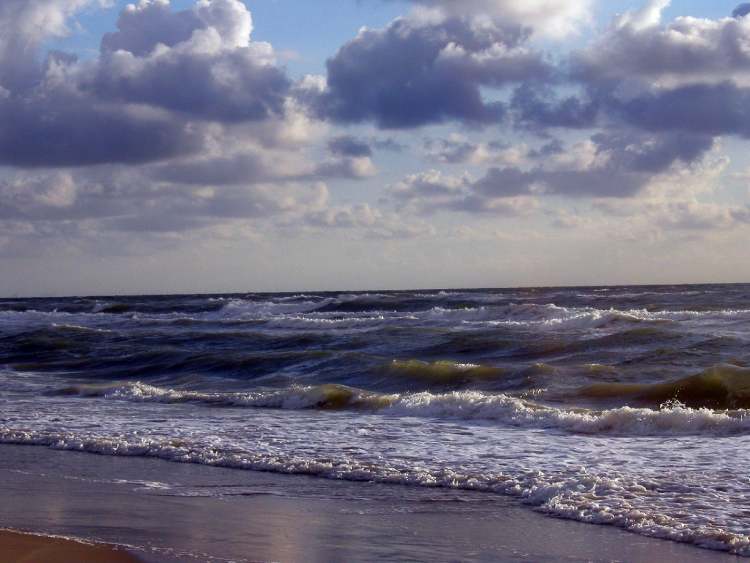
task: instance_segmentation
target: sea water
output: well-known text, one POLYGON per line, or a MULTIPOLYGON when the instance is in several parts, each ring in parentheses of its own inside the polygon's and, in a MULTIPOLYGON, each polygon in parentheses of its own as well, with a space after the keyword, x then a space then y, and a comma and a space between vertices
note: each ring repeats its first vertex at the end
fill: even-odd
POLYGON ((750 556, 750 547, 750 285, 683 286, 353 293, 270 294, 0 300, 0 443, 27 444, 110 455, 155 457, 171 461, 317 476, 321 478, 467 490, 517 497, 531 509, 557 517, 617 526, 637 533, 750 556))

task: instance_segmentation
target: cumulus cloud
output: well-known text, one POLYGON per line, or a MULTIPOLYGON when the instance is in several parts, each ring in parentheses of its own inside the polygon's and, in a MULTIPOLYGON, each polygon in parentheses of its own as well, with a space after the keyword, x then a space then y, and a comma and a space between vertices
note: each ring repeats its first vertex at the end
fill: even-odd
POLYGON ((344 45, 328 62, 326 84, 308 84, 303 94, 312 99, 320 115, 337 122, 354 122, 373 121, 383 128, 398 129, 415 127, 452 120, 459 120, 477 125, 502 121, 505 113, 503 103, 484 99, 482 87, 494 88, 546 76, 551 70, 540 54, 527 46, 528 32, 519 27, 501 24, 492 20, 457 17, 420 17, 416 15, 397 19, 383 29, 363 29, 355 38, 344 45))
POLYGON ((578 72, 593 79, 632 79, 656 86, 667 87, 698 82, 702 83, 731 81, 739 84, 746 83, 750 69, 750 51, 747 46, 750 35, 750 22, 741 9, 735 10, 735 17, 712 19, 684 16, 662 25, 661 12, 670 2, 661 0, 651 2, 639 12, 627 13, 617 18, 601 38, 575 56, 574 63, 578 72))
POLYGON ((67 23, 70 16, 93 0, 4 0, 0 5, 0 86, 7 90, 16 90, 28 87, 38 80, 41 71, 36 60, 41 43, 48 38, 66 35, 69 30, 67 23))
POLYGON ((518 24, 530 28, 539 33, 556 37, 562 37, 578 31, 581 25, 589 22, 591 17, 592 0, 524 0, 523 2, 514 0, 412 0, 415 4, 430 7, 435 7, 454 15, 463 15, 469 13, 481 14, 493 17, 506 22, 518 24))
MULTIPOLYGON (((143 0, 123 8, 114 31, 103 36, 97 53, 82 61, 67 53, 43 51, 48 38, 69 34, 74 14, 97 0, 8 0, 0 3, 0 123, 0 247, 21 253, 12 240, 85 239, 147 235, 175 240, 199 232, 208 237, 347 230, 347 236, 385 239, 430 236, 434 231, 425 216, 440 213, 480 214, 486 218, 530 216, 567 197, 578 206, 595 199, 594 213, 655 222, 665 229, 695 231, 746 224, 750 217, 747 207, 710 203, 711 191, 691 188, 687 180, 716 148, 719 135, 750 136, 750 13, 740 5, 731 18, 707 19, 685 17, 663 22, 664 0, 654 0, 619 17, 595 40, 566 59, 544 55, 535 42, 543 35, 564 36, 588 20, 591 2, 580 0, 415 0, 412 12, 379 29, 363 29, 328 59, 326 76, 309 76, 293 82, 278 63, 272 45, 254 40, 252 15, 241 0, 197 0, 185 9, 177 9, 166 0, 143 0), (414 149, 440 169, 414 174, 387 187, 379 210, 377 186, 361 204, 347 204, 329 193, 328 180, 361 180, 379 173, 373 161, 378 151, 405 151, 401 130, 444 125, 424 132, 414 149), (445 125, 462 125, 461 134, 451 133, 445 125), (369 125, 395 131, 385 137, 369 125), (340 123, 366 126, 342 129, 340 123)), ((560 212, 555 225, 586 230, 596 220, 560 212)))
POLYGON ((321 132, 289 93, 290 81, 276 64, 271 45, 251 41, 252 17, 240 0, 198 0, 189 10, 175 11, 167 0, 144 0, 124 8, 116 31, 103 36, 99 56, 84 62, 64 53, 52 52, 40 57, 44 39, 67 32, 66 19, 88 3, 81 1, 10 0, 0 6, 0 28, 18 31, 18 42, 3 34, 1 41, 0 79, 8 58, 17 66, 29 68, 28 81, 4 80, 0 92, 0 163, 11 167, 0 174, 0 218, 4 223, 27 224, 31 233, 63 231, 83 237, 81 229, 69 230, 72 223, 86 225, 87 232, 180 233, 197 230, 210 231, 224 222, 250 220, 268 226, 280 217, 299 218, 324 211, 330 204, 325 178, 363 178, 375 173, 370 146, 353 138, 333 137, 328 158, 316 161, 308 157, 321 132), (30 55, 25 58, 17 56, 23 39, 30 55))
POLYGON ((100 61, 82 80, 83 88, 92 91, 100 98, 123 102, 141 103, 184 113, 193 117, 223 121, 263 119, 282 112, 290 81, 277 65, 270 44, 250 41, 252 22, 250 13, 240 0, 215 0, 198 2, 191 10, 174 12, 165 0, 150 0, 125 9, 118 23, 119 31, 103 37, 100 61))
POLYGON ((128 4, 118 18, 117 25, 118 31, 104 34, 101 43, 102 52, 127 51, 138 57, 148 56, 159 45, 171 48, 190 41, 197 31, 199 36, 209 34, 214 31, 219 34, 221 43, 231 47, 247 47, 250 43, 250 37, 253 27, 252 16, 243 4, 237 1, 196 3, 192 10, 172 11, 169 0, 142 0, 137 4, 128 4))
POLYGON ((522 84, 513 95, 512 106, 518 124, 543 132, 549 127, 566 128, 619 127, 623 124, 653 132, 680 133, 710 136, 728 134, 747 137, 750 131, 750 52, 747 48, 750 37, 750 20, 740 6, 733 17, 710 19, 684 16, 667 23, 662 22, 662 12, 669 2, 662 0, 651 0, 641 9, 618 16, 606 30, 586 48, 573 53, 571 63, 571 80, 578 91, 563 97, 549 85, 522 84))
POLYGON ((89 61, 78 61, 75 57, 54 51, 41 56, 42 42, 49 37, 67 32, 67 18, 90 2, 82 0, 9 0, 0 5, 0 115, 0 163, 23 167, 77 166, 110 163, 140 163, 167 159, 202 151, 218 130, 211 123, 285 121, 288 107, 290 81, 276 65, 271 45, 251 41, 252 19, 245 5, 238 0, 199 0, 190 10, 174 11, 167 0, 145 0, 125 8, 118 23, 119 31, 104 36, 99 57, 89 61))

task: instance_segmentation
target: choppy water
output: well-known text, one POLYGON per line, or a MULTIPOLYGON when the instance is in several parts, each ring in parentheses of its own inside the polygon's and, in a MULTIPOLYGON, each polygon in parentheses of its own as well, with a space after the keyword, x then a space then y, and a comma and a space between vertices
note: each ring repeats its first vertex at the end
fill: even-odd
POLYGON ((322 294, 0 300, 0 441, 117 455, 152 456, 169 460, 344 479, 475 490, 516 496, 535 509, 556 516, 623 527, 634 532, 750 556, 750 285, 687 286, 322 294))

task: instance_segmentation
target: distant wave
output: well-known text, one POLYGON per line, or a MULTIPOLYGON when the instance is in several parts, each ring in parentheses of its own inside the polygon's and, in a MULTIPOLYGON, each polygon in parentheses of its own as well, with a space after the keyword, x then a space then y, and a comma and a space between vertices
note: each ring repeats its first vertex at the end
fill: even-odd
POLYGON ((658 409, 623 407, 599 411, 579 408, 557 408, 501 393, 492 394, 475 391, 458 391, 447 393, 429 393, 382 394, 339 385, 297 386, 283 389, 240 393, 209 393, 162 388, 141 383, 127 383, 118 385, 85 385, 71 386, 58 390, 55 394, 140 402, 177 403, 193 403, 216 407, 243 407, 281 409, 366 410, 385 415, 406 417, 490 421, 516 427, 554 429, 573 433, 647 436, 658 435, 690 435, 694 434, 723 435, 745 434, 750 432, 750 419, 744 411, 719 412, 706 408, 691 408, 677 402, 668 403, 658 409))
POLYGON ((334 296, 299 295, 268 298, 220 297, 183 302, 177 300, 161 302, 96 301, 88 305, 88 310, 82 310, 80 303, 68 310, 44 310, 31 307, 0 310, 0 319, 16 323, 66 320, 70 324, 106 322, 106 317, 137 321, 180 322, 221 322, 244 321, 270 322, 279 328, 297 328, 301 326, 342 327, 400 321, 416 321, 447 325, 527 327, 541 329, 611 329, 643 322, 656 323, 737 319, 750 321, 750 309, 743 308, 665 309, 655 310, 640 308, 600 308, 589 306, 565 306, 552 303, 531 303, 516 296, 515 302, 489 295, 467 295, 465 300, 440 294, 430 295, 371 294, 334 296))

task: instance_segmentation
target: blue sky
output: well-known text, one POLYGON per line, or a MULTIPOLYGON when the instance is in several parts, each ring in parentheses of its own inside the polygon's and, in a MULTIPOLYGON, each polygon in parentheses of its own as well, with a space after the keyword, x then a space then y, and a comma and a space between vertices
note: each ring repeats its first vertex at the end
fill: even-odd
POLYGON ((715 1, 485 0, 445 0, 247 0, 145 0, 134 6, 120 0, 9 0, 0 7, 0 26, 11 31, 0 44, 0 145, 0 295, 191 292, 745 281, 750 275, 744 248, 750 229, 748 138, 750 123, 750 19, 736 2, 715 1))

